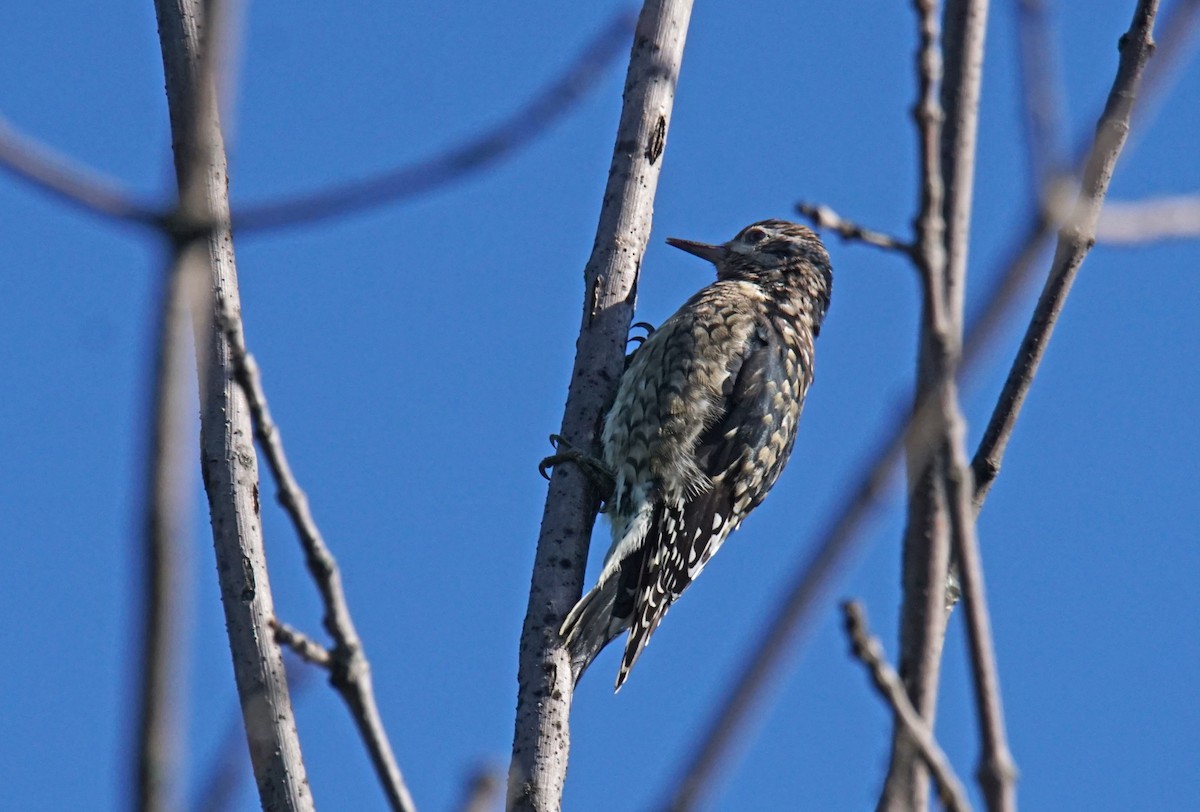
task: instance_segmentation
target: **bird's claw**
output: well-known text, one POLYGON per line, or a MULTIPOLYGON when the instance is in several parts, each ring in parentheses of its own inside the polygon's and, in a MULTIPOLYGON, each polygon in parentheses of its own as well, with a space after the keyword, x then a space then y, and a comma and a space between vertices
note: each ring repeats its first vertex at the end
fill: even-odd
POLYGON ((552 434, 549 439, 556 452, 542 459, 537 468, 544 479, 550 480, 549 471, 562 462, 573 462, 578 465, 588 479, 600 492, 602 501, 607 503, 615 487, 614 477, 602 460, 573 447, 560 435, 552 434))
POLYGON ((631 342, 635 343, 639 347, 654 333, 655 329, 652 325, 647 322, 638 322, 631 325, 631 333, 627 339, 627 343, 631 342), (632 331, 639 328, 645 330, 645 336, 632 335, 632 331))
POLYGON ((549 482, 551 476, 549 472, 556 464, 570 458, 558 453, 560 445, 565 445, 570 448, 561 435, 555 434, 549 435, 549 441, 556 453, 543 458, 538 465, 539 474, 549 482))

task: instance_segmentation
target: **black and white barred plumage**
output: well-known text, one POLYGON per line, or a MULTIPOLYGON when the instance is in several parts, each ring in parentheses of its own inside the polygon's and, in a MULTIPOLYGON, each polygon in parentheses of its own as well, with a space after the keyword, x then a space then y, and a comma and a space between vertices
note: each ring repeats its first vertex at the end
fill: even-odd
POLYGON ((565 619, 562 629, 577 677, 607 643, 627 628, 629 633, 616 685, 618 690, 672 602, 685 590, 742 520, 765 498, 790 456, 803 403, 813 376, 813 343, 828 308, 832 279, 829 257, 818 237, 806 227, 779 220, 766 220, 747 227, 723 246, 668 239, 668 243, 715 263, 718 280, 697 293, 646 339, 630 361, 602 431, 602 460, 616 482, 607 510, 612 526, 612 543, 596 586, 584 596, 565 619))

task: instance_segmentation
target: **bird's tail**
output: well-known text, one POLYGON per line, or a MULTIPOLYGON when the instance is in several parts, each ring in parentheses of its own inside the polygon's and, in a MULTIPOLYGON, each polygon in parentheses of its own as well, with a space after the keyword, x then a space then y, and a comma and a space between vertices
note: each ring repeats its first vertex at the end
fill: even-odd
POLYGON ((618 577, 611 577, 598 584, 580 599, 567 616, 560 628, 560 635, 566 643, 576 683, 601 650, 616 637, 628 628, 628 617, 623 620, 614 616, 614 606, 620 590, 618 577))

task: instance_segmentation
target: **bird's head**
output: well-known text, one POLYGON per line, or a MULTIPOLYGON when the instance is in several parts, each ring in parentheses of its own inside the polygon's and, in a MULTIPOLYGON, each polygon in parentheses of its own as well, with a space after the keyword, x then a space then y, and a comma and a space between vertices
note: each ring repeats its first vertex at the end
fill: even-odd
POLYGON ((802 225, 777 219, 767 219, 747 226, 728 242, 717 245, 672 238, 667 239, 668 243, 687 252, 708 260, 716 266, 718 279, 739 279, 756 283, 766 288, 802 294, 812 300, 817 314, 824 316, 833 282, 829 256, 819 237, 810 229, 802 225))

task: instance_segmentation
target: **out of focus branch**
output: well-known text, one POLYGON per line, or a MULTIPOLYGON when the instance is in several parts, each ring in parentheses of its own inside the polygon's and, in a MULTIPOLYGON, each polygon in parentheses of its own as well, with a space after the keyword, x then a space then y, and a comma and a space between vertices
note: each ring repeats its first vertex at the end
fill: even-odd
POLYGON ((904 726, 936 783, 943 806, 951 812, 969 812, 971 807, 964 788, 948 758, 937 742, 932 729, 921 717, 911 703, 902 680, 886 659, 882 643, 870 633, 865 609, 859 601, 847 601, 842 604, 846 634, 850 641, 853 655, 867 667, 875 687, 890 707, 899 723, 904 726))
POLYGON ((141 553, 142 579, 140 653, 134 678, 137 688, 136 808, 142 812, 160 812, 178 807, 180 747, 185 738, 180 728, 184 716, 179 689, 180 655, 184 638, 180 623, 182 598, 186 595, 187 529, 192 512, 190 463, 193 458, 188 425, 188 407, 193 380, 190 353, 191 303, 204 294, 193 283, 205 281, 204 266, 187 268, 178 254, 167 270, 158 317, 155 370, 152 385, 152 425, 145 485, 146 501, 141 553))
POLYGON ((257 363, 246 347, 238 316, 233 310, 222 313, 222 327, 229 345, 232 373, 248 402, 254 433, 278 487, 278 499, 293 524, 305 553, 307 567, 320 593, 324 609, 323 625, 334 641, 333 649, 324 652, 312 641, 287 625, 271 620, 277 639, 290 644, 302 656, 329 669, 331 683, 347 705, 390 804, 395 812, 412 812, 415 806, 397 763, 375 699, 370 666, 349 609, 336 560, 320 532, 312 515, 306 495, 299 485, 290 467, 278 428, 270 412, 257 363))
POLYGON ((596 84, 604 69, 627 45, 633 25, 633 16, 627 9, 618 13, 585 48, 575 62, 529 103, 496 126, 465 142, 411 164, 383 172, 364 180, 342 184, 291 199, 244 207, 235 214, 235 225, 239 232, 300 225, 342 216, 426 193, 493 166, 539 138, 596 84))
POLYGON ((1017 0, 1015 4, 1017 15, 1017 63, 1020 77, 1026 150, 1034 190, 1038 199, 1047 199, 1066 170, 1062 141, 1065 130, 1062 119, 1065 107, 1062 83, 1061 61, 1050 19, 1050 13, 1047 0, 1017 0))
MULTIPOLYGON (((898 462, 908 435, 928 435, 936 422, 928 416, 937 403, 928 398, 911 410, 897 407, 898 417, 886 428, 860 468, 861 474, 844 490, 844 500, 837 505, 798 566, 775 613, 764 626, 743 667, 689 759, 679 780, 670 788, 669 799, 683 798, 686 786, 710 782, 754 708, 823 595, 830 579, 861 537, 860 530, 898 462)), ((962 357, 957 370, 959 379, 970 373, 1016 303, 1019 293, 1031 274, 1049 228, 1045 216, 1035 213, 1014 242, 1013 249, 998 271, 986 277, 995 280, 981 299, 981 308, 964 336, 962 357)), ((1169 83, 1164 79, 1153 86, 1160 93, 1169 83)), ((1102 150, 1098 140, 1093 142, 1089 154, 1102 150)), ((975 493, 977 507, 983 494, 977 486, 975 493)), ((1123 80, 1118 85, 1127 90, 1129 81, 1123 80)), ((925 453, 933 454, 932 442, 925 453)), ((1122 64, 1130 54, 1122 53, 1122 64)))
POLYGON ((458 807, 459 812, 486 812, 497 807, 496 803, 500 797, 504 787, 501 773, 493 767, 486 765, 482 765, 473 771, 466 784, 463 798, 458 807))
POLYGON ((1078 270, 1095 240, 1099 215, 1117 160, 1128 136, 1130 121, 1141 78, 1154 48, 1152 33, 1158 0, 1138 0, 1131 29, 1121 38, 1121 55, 1116 76, 1096 132, 1095 142, 1086 161, 1079 195, 1068 221, 1059 229, 1058 243, 1048 278, 973 461, 976 510, 980 507, 997 475, 1014 426, 1078 270))
MULTIPOLYGON (((327 220, 424 194, 495 166, 542 136, 596 85, 605 67, 626 47, 633 25, 633 14, 626 9, 616 15, 586 47, 569 67, 529 102, 499 124, 436 155, 356 181, 342 183, 292 198, 249 205, 238 210, 232 218, 240 234, 327 220)), ((36 187, 89 212, 114 219, 158 227, 168 227, 174 212, 138 199, 116 181, 102 177, 18 133, 13 126, 0 117, 0 167, 36 187)), ((197 220, 190 227, 203 231, 217 224, 197 220)))
POLYGON ((162 209, 137 200, 115 180, 104 177, 89 168, 74 164, 68 157, 55 153, 46 146, 22 134, 7 120, 0 116, 0 168, 67 203, 105 217, 147 225, 156 225, 163 219, 162 209))
POLYGON ((1155 198, 1142 201, 1109 201, 1101 209, 1096 227, 1096 238, 1098 242, 1113 245, 1133 245, 1175 239, 1195 239, 1200 237, 1200 195, 1155 198))

